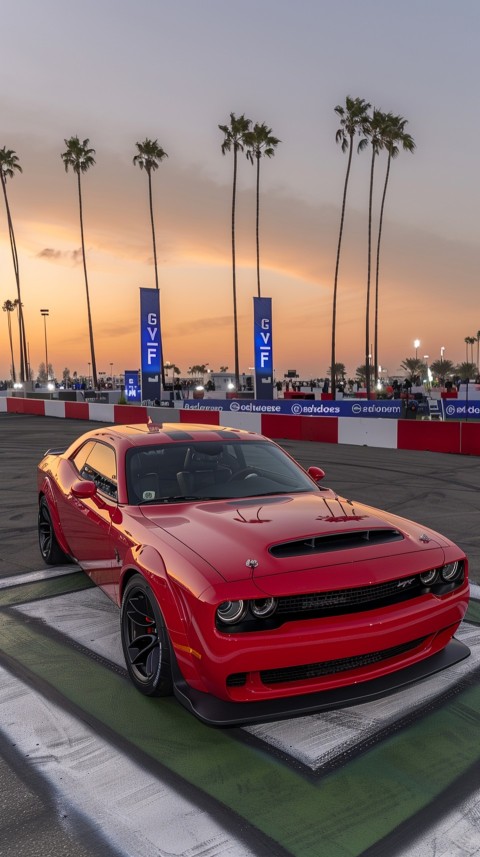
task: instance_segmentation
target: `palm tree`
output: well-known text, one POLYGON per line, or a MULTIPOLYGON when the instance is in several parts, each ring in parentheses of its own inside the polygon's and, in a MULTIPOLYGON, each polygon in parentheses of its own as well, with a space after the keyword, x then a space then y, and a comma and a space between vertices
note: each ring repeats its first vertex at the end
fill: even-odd
POLYGON ((475 377, 476 371, 476 363, 467 361, 461 363, 455 367, 455 372, 458 377, 462 380, 468 382, 471 378, 475 377))
POLYGON ((453 374, 455 368, 453 362, 447 359, 442 359, 433 361, 430 365, 430 369, 434 377, 437 377, 441 383, 444 387, 445 381, 448 376, 453 374))
POLYGON ((361 365, 356 368, 355 376, 358 381, 363 385, 365 384, 366 380, 367 373, 367 369, 365 365, 361 365))
POLYGON ((420 359, 416 358, 405 358, 405 360, 400 364, 401 368, 408 372, 411 380, 422 373, 426 369, 426 365, 424 361, 420 359))
POLYGON ((158 291, 159 288, 155 230, 153 210, 152 187, 152 173, 157 170, 160 163, 168 156, 162 147, 158 144, 158 140, 151 140, 147 138, 142 143, 138 142, 135 144, 138 151, 133 160, 133 164, 138 166, 146 172, 148 179, 148 187, 150 214, 154 260, 155 278, 155 284, 158 291))
POLYGON ((18 157, 14 151, 3 147, 0 151, 0 175, 7 217, 11 250, 17 290, 17 301, 19 332, 20 354, 20 377, 23 382, 29 379, 27 344, 20 284, 19 264, 12 218, 7 193, 7 179, 13 179, 16 172, 23 173, 18 157))
MULTIPOLYGON (((345 363, 337 362, 334 368, 334 372, 335 378, 340 378, 343 383, 345 380, 346 370, 345 363)), ((332 377, 331 367, 329 367, 328 374, 332 377)))
POLYGON ((224 135, 224 140, 221 147, 223 156, 233 148, 234 163, 233 176, 231 230, 232 234, 232 258, 233 292, 234 330, 234 348, 235 370, 236 387, 239 388, 239 360, 238 337, 238 325, 236 283, 235 248, 235 218, 238 152, 244 150, 245 144, 245 136, 250 129, 251 125, 251 120, 246 118, 244 114, 237 118, 233 112, 230 115, 230 125, 220 125, 218 126, 224 135))
MULTIPOLYGON (((138 142, 135 144, 138 150, 133 159, 133 164, 137 165, 147 173, 150 214, 154 260, 155 282, 156 289, 159 290, 157 256, 155 230, 153 210, 152 185, 152 172, 156 171, 159 165, 168 155, 158 143, 158 139, 152 140, 147 138, 142 142, 138 142)), ((165 387, 165 371, 163 363, 161 368, 162 378, 162 386, 165 387)))
POLYGON ((341 144, 342 153, 348 152, 347 168, 345 177, 342 204, 337 250, 333 292, 332 315, 331 367, 335 367, 331 378, 333 398, 335 398, 336 382, 335 374, 336 356, 336 320, 338 281, 339 266, 344 223, 347 193, 352 159, 354 139, 358 132, 361 138, 357 148, 358 153, 362 151, 368 143, 365 134, 370 104, 361 99, 347 96, 345 106, 337 105, 334 109, 340 119, 340 127, 336 133, 336 142, 341 144))
POLYGON ((479 352, 480 346, 480 331, 477 331, 476 342, 477 340, 477 372, 480 373, 480 356, 479 352))
POLYGON ((168 373, 170 369, 172 373, 172 387, 174 384, 174 378, 175 374, 180 376, 181 372, 179 367, 175 364, 168 361, 163 364, 162 368, 166 375, 166 380, 168 380, 168 373))
POLYGON ((95 164, 95 150, 89 147, 89 139, 84 139, 82 143, 77 135, 64 140, 66 147, 66 151, 61 154, 61 158, 64 164, 66 173, 70 166, 77 177, 82 254, 86 294, 92 370, 93 382, 95 389, 97 386, 97 374, 94 345, 93 331, 87 272, 85 250, 83 219, 83 212, 81 188, 81 174, 86 173, 89 168, 95 164))
POLYGON ((388 122, 387 115, 374 108, 373 113, 369 120, 366 132, 370 140, 372 151, 370 174, 368 217, 368 246, 367 269, 366 309, 365 316, 365 351, 366 379, 366 388, 367 398, 370 398, 371 379, 370 352, 370 306, 371 262, 372 228, 372 213, 375 159, 379 153, 385 146, 385 140, 384 133, 388 122))
POLYGON ((256 178, 256 241, 257 263, 257 281, 258 297, 261 297, 260 280, 259 231, 259 198, 260 176, 260 161, 263 155, 270 158, 275 155, 275 150, 277 146, 281 141, 272 135, 272 129, 268 127, 265 123, 260 124, 256 123, 251 131, 247 132, 244 137, 247 148, 246 156, 253 165, 255 160, 257 165, 256 178))
POLYGON ((9 337, 10 348, 11 356, 11 375, 13 383, 17 382, 16 381, 16 376, 14 356, 13 345, 12 333, 11 320, 10 314, 15 311, 16 305, 16 301, 6 300, 2 307, 3 311, 7 312, 8 333, 9 337))
POLYGON ((378 326, 379 304, 379 275, 380 249, 385 201, 390 172, 391 160, 399 155, 400 145, 404 151, 413 153, 415 146, 413 138, 404 130, 407 120, 400 116, 395 116, 389 113, 385 117, 385 124, 382 130, 384 145, 388 155, 386 172, 381 203, 378 233, 376 263, 374 328, 374 372, 377 377, 379 361, 378 352, 378 326))
POLYGON ((476 340, 476 338, 471 336, 466 336, 464 342, 465 340, 466 348, 466 359, 467 363, 469 362, 468 355, 468 347, 470 344, 471 348, 471 363, 473 363, 473 346, 476 340))

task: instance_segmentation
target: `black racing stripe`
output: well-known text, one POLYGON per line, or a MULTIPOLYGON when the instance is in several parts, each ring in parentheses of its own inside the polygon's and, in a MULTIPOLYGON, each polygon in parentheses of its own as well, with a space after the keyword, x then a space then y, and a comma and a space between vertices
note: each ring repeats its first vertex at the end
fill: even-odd
POLYGON ((163 430, 163 434, 167 435, 169 437, 173 440, 180 440, 193 441, 194 439, 192 435, 182 430, 163 430))

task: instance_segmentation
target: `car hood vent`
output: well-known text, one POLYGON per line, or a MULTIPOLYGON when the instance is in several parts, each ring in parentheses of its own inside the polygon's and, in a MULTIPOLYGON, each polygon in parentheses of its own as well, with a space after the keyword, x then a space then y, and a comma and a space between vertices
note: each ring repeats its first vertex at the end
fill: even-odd
POLYGON ((368 529, 355 531, 311 537, 311 538, 292 541, 272 546, 269 553, 276 558, 283 558, 295 556, 304 556, 310 554, 356 549, 364 547, 388 544, 397 541, 401 541, 404 537, 401 532, 395 529, 368 529))

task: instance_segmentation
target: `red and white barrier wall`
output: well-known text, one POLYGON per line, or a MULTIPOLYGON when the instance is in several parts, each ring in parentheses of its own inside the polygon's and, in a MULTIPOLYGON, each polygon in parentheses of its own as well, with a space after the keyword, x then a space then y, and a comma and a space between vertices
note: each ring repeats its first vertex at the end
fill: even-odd
POLYGON ((480 423, 471 422, 402 420, 347 417, 331 417, 229 412, 216 410, 155 408, 132 405, 121 405, 20 398, 0 397, 0 412, 90 420, 112 423, 145 423, 149 415, 155 421, 211 424, 251 430, 271 438, 299 440, 399 449, 424 450, 461 454, 480 455, 480 423))

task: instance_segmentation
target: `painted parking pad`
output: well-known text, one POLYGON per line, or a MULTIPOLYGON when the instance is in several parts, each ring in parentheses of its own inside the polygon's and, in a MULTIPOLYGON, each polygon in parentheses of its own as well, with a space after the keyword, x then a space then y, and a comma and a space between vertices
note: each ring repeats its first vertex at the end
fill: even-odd
POLYGON ((121 667, 126 668, 121 644, 119 610, 115 605, 99 588, 93 587, 80 591, 21 605, 17 610, 40 621, 90 650, 100 656, 121 667))
MULTIPOLYGON (((203 805, 213 817, 222 817, 239 854, 258 854, 339 857, 359 855, 407 854, 407 845, 414 857, 438 853, 431 849, 432 807, 440 806, 436 816, 437 835, 443 821, 454 827, 451 815, 454 805, 476 807, 480 750, 477 734, 480 723, 480 691, 477 684, 480 630, 466 622, 460 633, 472 650, 472 656, 439 676, 408 689, 409 699, 404 703, 405 691, 389 698, 335 713, 337 721, 324 714, 273 724, 260 728, 221 730, 203 726, 172 700, 148 700, 136 692, 119 672, 118 612, 98 590, 81 590, 79 574, 75 593, 55 592, 51 581, 51 600, 42 581, 40 594, 33 594, 34 584, 0 592, 0 605, 4 606, 0 631, 0 647, 4 664, 29 686, 36 684, 46 698, 110 742, 125 756, 139 758, 162 781, 173 778, 177 789, 190 791, 193 807, 203 805), (116 671, 100 660, 115 661, 116 671), (442 800, 448 793, 447 812, 442 800)), ((473 854, 466 833, 460 854, 473 854)), ((471 834, 479 850, 478 828, 472 824, 471 834)))
POLYGON ((381 740, 382 735, 396 729, 406 719, 411 721, 425 708, 429 709, 446 694, 457 687, 461 680, 480 668, 480 634, 478 629, 464 623, 457 633, 456 637, 470 648, 472 654, 465 660, 416 684, 409 685, 394 693, 375 701, 346 708, 278 722, 245 727, 247 732, 283 752, 288 753, 313 771, 317 771, 326 765, 332 766, 354 753, 360 746, 381 740))
MULTIPOLYGON (((426 706, 430 706, 480 666, 480 632, 473 626, 464 622, 456 636, 472 650, 470 657, 451 668, 436 674, 418 684, 410 685, 382 699, 342 709, 242 728, 247 734, 315 771, 326 765, 337 763, 367 742, 371 745, 383 732, 391 730, 406 717, 410 718, 426 706)), ((18 608, 21 612, 44 622, 61 633, 120 666, 125 667, 119 631, 119 610, 99 589, 94 588, 24 605, 18 608)))

